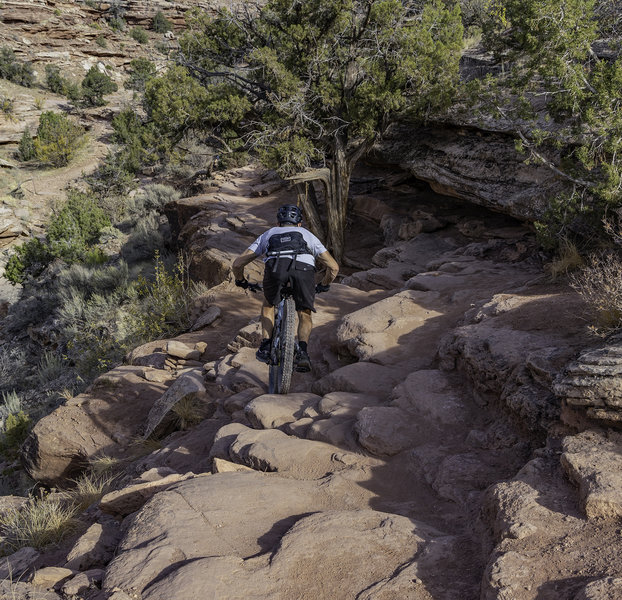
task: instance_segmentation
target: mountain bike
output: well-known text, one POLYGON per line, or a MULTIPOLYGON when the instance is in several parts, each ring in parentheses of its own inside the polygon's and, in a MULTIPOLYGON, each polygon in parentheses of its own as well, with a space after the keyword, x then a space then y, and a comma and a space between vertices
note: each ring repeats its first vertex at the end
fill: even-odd
MULTIPOLYGON (((292 295, 293 291, 290 285, 286 285, 281 290, 281 300, 275 308, 275 318, 270 351, 269 374, 269 394, 288 394, 295 365, 295 357, 298 352, 298 345, 295 339, 296 329, 296 312, 295 303, 292 295)), ((249 283, 248 289, 254 292, 261 290, 261 285, 254 283, 249 283)))

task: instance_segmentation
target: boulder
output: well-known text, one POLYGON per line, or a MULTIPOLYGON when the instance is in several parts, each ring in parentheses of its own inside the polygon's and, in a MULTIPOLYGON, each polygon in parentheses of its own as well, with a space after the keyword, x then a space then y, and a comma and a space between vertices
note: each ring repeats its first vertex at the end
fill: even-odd
POLYGON ((99 377, 87 391, 68 401, 49 415, 38 421, 30 433, 22 448, 25 468, 33 479, 49 485, 53 485, 73 476, 85 467, 89 458, 99 454, 122 458, 144 426, 145 417, 167 388, 163 383, 149 382, 142 377, 142 366, 121 366, 99 377))
POLYGON ((561 463, 569 478, 578 486, 581 502, 588 519, 618 519, 622 514, 622 434, 618 432, 606 433, 597 429, 564 438, 561 463))
POLYGON ((75 570, 84 571, 96 567, 103 567, 108 564, 113 557, 117 546, 121 538, 121 534, 118 522, 110 517, 104 517, 101 521, 93 524, 87 530, 75 543, 66 557, 65 568, 75 570))
MULTIPOLYGON (((413 291, 404 291, 358 310, 344 317, 337 331, 337 340, 348 349, 350 353, 362 361, 368 361, 388 365, 394 364, 411 355, 413 346, 416 346, 417 330, 424 327, 429 322, 442 314, 430 307, 434 302, 438 303, 438 294, 413 291)), ((432 357, 423 352, 424 348, 417 347, 423 365, 427 364, 432 357)), ((435 348, 430 348, 431 352, 435 352, 435 348)))

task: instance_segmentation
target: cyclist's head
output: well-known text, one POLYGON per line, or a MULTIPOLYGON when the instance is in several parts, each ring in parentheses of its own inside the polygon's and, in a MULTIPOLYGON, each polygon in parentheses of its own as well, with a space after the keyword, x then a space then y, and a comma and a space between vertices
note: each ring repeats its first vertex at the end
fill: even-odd
POLYGON ((278 209, 277 214, 277 220, 280 225, 288 223, 290 224, 297 225, 301 223, 302 219, 302 212, 297 206, 293 205, 284 205, 278 209))

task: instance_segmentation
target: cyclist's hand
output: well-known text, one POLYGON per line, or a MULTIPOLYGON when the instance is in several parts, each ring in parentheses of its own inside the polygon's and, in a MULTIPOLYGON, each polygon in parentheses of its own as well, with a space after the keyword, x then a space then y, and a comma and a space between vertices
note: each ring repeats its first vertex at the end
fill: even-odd
POLYGON ((235 284, 237 287, 241 287, 243 289, 248 289, 249 285, 249 284, 248 280, 244 279, 237 279, 235 280, 235 284))
POLYGON ((329 291, 330 287, 330 284, 326 285, 324 285, 320 283, 318 283, 315 289, 316 293, 320 293, 329 291))

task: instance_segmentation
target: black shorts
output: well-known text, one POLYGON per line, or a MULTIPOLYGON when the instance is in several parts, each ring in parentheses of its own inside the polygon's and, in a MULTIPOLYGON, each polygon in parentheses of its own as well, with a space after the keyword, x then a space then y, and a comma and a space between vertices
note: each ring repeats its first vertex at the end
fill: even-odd
POLYGON ((263 284, 263 291, 267 302, 274 307, 281 301, 280 291, 289 281, 293 290, 293 298, 295 302, 296 310, 308 309, 314 312, 315 282, 315 266, 299 261, 294 262, 290 258, 268 259, 265 265, 263 284))

